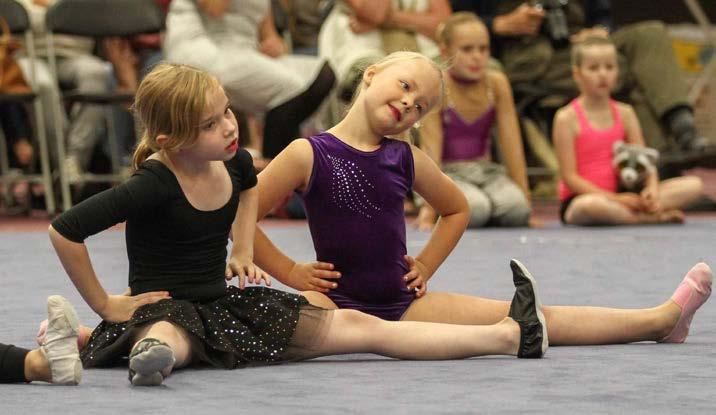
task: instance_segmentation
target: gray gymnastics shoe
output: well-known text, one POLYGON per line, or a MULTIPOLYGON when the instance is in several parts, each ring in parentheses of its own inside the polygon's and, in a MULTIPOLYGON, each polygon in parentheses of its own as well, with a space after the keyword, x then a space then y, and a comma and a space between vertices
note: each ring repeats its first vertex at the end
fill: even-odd
POLYGON ((508 316, 517 322, 520 327, 520 344, 518 352, 518 358, 541 358, 549 346, 546 321, 541 310, 542 305, 537 290, 536 282, 527 269, 518 261, 513 258, 510 262, 513 275, 513 280, 516 290, 510 308, 508 316))
POLYGON ((79 330, 79 319, 73 307, 63 296, 54 295, 47 298, 48 324, 45 336, 40 349, 48 360, 53 384, 58 385, 76 385, 80 383, 82 374, 82 366, 79 356, 77 341, 79 330))
POLYGON ((129 357, 129 380, 133 386, 160 386, 164 378, 162 371, 166 368, 175 364, 175 358, 172 349, 165 343, 153 338, 145 338, 136 344, 132 350, 129 357))

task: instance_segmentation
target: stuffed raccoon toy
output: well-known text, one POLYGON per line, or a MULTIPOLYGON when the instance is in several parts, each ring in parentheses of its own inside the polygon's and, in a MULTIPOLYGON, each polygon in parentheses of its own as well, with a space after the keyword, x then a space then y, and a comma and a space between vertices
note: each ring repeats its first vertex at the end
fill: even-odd
POLYGON ((613 165, 618 171, 620 191, 640 192, 644 187, 648 174, 656 169, 656 163, 660 153, 657 150, 650 148, 628 144, 622 141, 616 141, 613 146, 613 165))

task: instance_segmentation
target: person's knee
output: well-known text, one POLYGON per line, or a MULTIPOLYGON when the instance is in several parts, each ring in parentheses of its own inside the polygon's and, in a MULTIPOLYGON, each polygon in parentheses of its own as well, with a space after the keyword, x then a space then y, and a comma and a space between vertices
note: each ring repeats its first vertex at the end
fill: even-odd
POLYGON ((468 227, 474 228, 475 227, 482 227, 489 221, 492 211, 492 204, 488 198, 481 194, 474 194, 470 195, 466 194, 467 197, 470 216, 468 227))
POLYGON ((144 336, 147 337, 151 337, 156 336, 171 341, 175 344, 185 341, 188 338, 185 330, 179 326, 169 321, 163 320, 151 324, 151 326, 144 336))
POLYGON ((531 213, 531 209, 529 205, 526 201, 517 201, 506 207, 503 214, 494 218, 498 226, 510 227, 525 226, 528 224, 531 213))
MULTIPOLYGON (((378 326, 385 322, 377 317, 355 310, 349 309, 341 309, 339 314, 341 320, 346 327, 356 330, 363 330, 367 332, 375 330, 378 326)), ((336 318, 336 314, 334 314, 334 319, 336 318)))
POLYGON ((700 177, 696 176, 685 176, 681 178, 682 182, 682 189, 691 197, 697 197, 703 193, 704 186, 703 181, 700 177))
POLYGON ((109 90, 109 73, 108 66, 104 63, 98 60, 87 59, 74 66, 74 70, 78 73, 76 74, 77 84, 77 89, 83 92, 105 92, 109 90))
POLYGON ((497 200, 493 201, 494 207, 492 215, 492 219, 497 226, 524 226, 528 223, 531 212, 530 206, 522 191, 515 186, 514 188, 505 188, 503 193, 499 195, 497 200))
POLYGON ((579 225, 584 224, 588 224, 600 217, 608 207, 608 202, 605 197, 598 195, 587 194, 576 197, 565 214, 565 221, 570 224, 575 224, 579 225))

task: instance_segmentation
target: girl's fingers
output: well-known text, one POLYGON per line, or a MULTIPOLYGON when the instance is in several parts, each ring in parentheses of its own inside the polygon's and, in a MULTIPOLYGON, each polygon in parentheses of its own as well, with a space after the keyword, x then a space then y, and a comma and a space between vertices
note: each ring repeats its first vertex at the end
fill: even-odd
POLYGON ((148 292, 137 295, 133 297, 137 300, 143 300, 143 299, 155 296, 163 298, 170 298, 169 293, 168 291, 151 291, 153 292, 148 292))
POLYGON ((427 288, 427 283, 422 283, 418 288, 417 294, 416 295, 418 298, 424 296, 426 292, 427 288))
POLYGON ((410 290, 414 290, 424 285, 425 283, 422 278, 416 278, 408 285, 408 289, 410 290))
POLYGON ((329 281, 324 280, 320 278, 313 278, 310 283, 315 286, 317 286, 325 289, 329 289, 336 288, 337 284, 335 282, 329 281))
POLYGON ((261 278, 265 281, 265 285, 267 286, 271 286, 272 281, 271 276, 266 273, 262 271, 261 272, 261 278))
POLYGON ((333 279, 336 278, 340 278, 341 276, 340 272, 335 271, 315 270, 312 272, 312 276, 318 278, 329 278, 333 279))
POLYGON ((321 287, 317 285, 311 285, 309 289, 310 291, 314 291, 326 294, 327 293, 330 291, 329 289, 321 287))
POLYGON ((247 271, 248 281, 251 283, 256 283, 258 282, 258 278, 254 278, 256 277, 255 270, 254 266, 250 265, 247 267, 247 271))
POLYGON ((239 283, 239 287, 242 291, 245 287, 245 280, 246 276, 241 273, 238 276, 239 283))
POLYGON ((417 271, 413 270, 408 273, 403 277, 406 282, 409 282, 417 278, 419 274, 418 273, 417 271))
POLYGON ((170 298, 167 293, 163 292, 148 292, 150 293, 145 293, 135 296, 135 309, 148 304, 152 304, 164 299, 170 298))
POLYGON ((332 263, 320 262, 316 262, 312 264, 312 267, 315 269, 329 270, 333 270, 334 266, 332 263))

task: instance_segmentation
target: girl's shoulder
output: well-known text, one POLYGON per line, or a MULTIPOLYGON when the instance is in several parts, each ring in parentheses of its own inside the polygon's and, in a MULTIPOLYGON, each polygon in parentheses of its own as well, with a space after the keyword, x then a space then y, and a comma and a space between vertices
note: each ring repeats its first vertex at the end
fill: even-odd
POLYGON ((567 122, 576 121, 576 112, 571 102, 570 102, 557 110, 554 117, 554 123, 561 122, 567 122))
POLYGON ((624 119, 631 116, 635 113, 633 108, 630 104, 619 101, 614 100, 613 102, 619 112, 620 115, 622 119, 624 119))
POLYGON ((501 71, 493 69, 488 69, 486 72, 486 78, 489 84, 489 86, 494 88, 498 87, 502 88, 510 86, 509 80, 505 74, 501 71))

